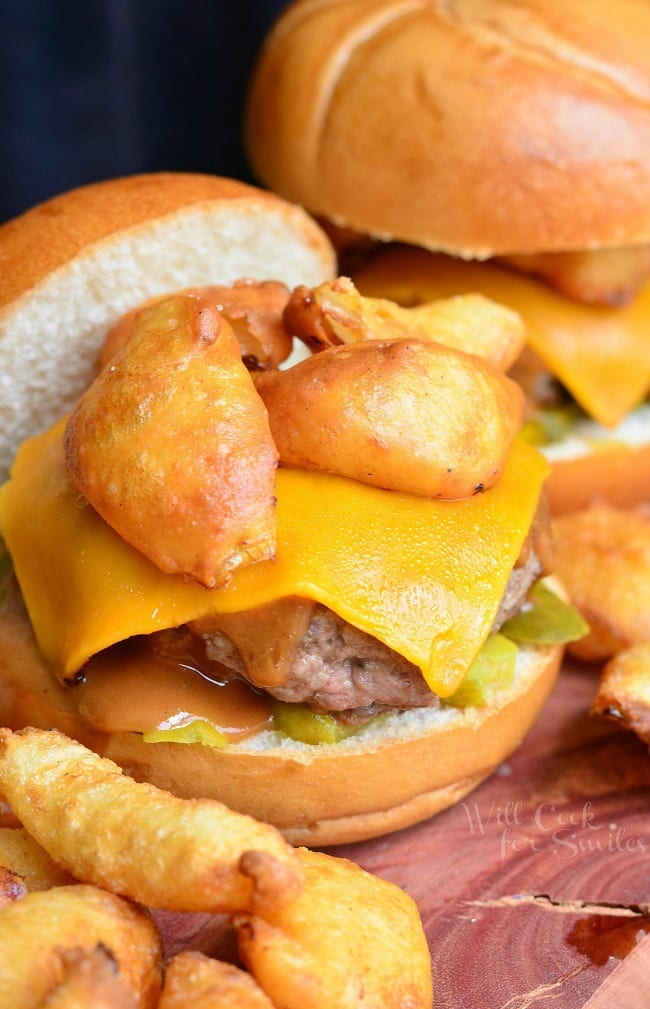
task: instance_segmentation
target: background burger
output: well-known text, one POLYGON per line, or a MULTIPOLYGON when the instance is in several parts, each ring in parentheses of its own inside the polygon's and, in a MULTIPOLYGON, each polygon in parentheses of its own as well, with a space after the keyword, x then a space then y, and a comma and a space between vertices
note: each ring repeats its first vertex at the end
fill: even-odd
POLYGON ((650 9, 636 0, 625 0, 615 8, 582 0, 454 5, 393 0, 351 0, 335 4, 308 1, 291 5, 265 43, 252 84, 247 121, 247 145, 257 178, 331 224, 347 247, 356 235, 382 242, 408 243, 379 251, 354 277, 362 292, 412 304, 459 292, 480 291, 520 312, 527 326, 529 349, 513 372, 528 393, 528 433, 554 463, 548 491, 554 512, 580 507, 598 495, 625 506, 650 496, 650 343, 647 332, 650 315, 650 113, 648 109, 650 9))
MULTIPOLYGON (((293 842, 328 844, 370 837, 420 820, 461 798, 513 750, 532 723, 552 686, 565 640, 579 632, 569 610, 537 583, 548 564, 543 489, 548 467, 538 452, 514 436, 521 421, 521 394, 513 382, 474 356, 409 339, 315 354, 348 371, 367 355, 387 360, 391 379, 412 355, 438 354, 478 389, 498 425, 505 424, 503 457, 489 464, 489 479, 456 500, 398 486, 393 490, 306 463, 283 465, 282 407, 273 407, 276 362, 260 353, 259 313, 240 311, 239 294, 259 291, 258 282, 313 285, 333 274, 332 250, 325 236, 301 210, 275 197, 231 181, 195 176, 159 175, 119 180, 71 191, 0 228, 0 347, 9 384, 3 400, 3 459, 14 465, 0 493, 0 529, 6 545, 0 621, 0 721, 9 726, 56 726, 119 762, 128 772, 185 796, 208 795, 279 826, 293 842), (83 491, 69 455, 69 442, 89 401, 98 408, 83 429, 92 439, 106 418, 119 435, 162 417, 150 449, 170 467, 159 492, 193 513, 179 488, 196 460, 186 443, 165 435, 174 415, 168 385, 135 395, 136 380, 157 375, 159 350, 178 330, 184 312, 202 353, 214 334, 237 332, 249 373, 236 361, 248 397, 262 398, 281 452, 273 505, 276 530, 273 555, 211 579, 183 567, 171 574, 120 534, 93 490, 83 491), (173 306, 152 338, 149 364, 135 376, 133 347, 162 306, 173 306), (97 378, 94 364, 110 329, 109 354, 97 378), (111 382, 122 381, 116 414, 111 382), (191 287, 174 301, 157 297, 191 287), (144 310, 114 326, 144 300, 144 310), (251 376, 261 370, 258 394, 251 376)), ((462 417, 461 464, 488 421, 466 401, 451 411, 462 417)), ((308 414, 318 391, 305 392, 297 365, 287 370, 290 394, 283 402, 308 414)), ((139 487, 151 464, 126 441, 131 485, 139 487)), ((167 520, 154 518, 155 493, 138 515, 141 531, 167 520)), ((119 458, 111 456, 109 490, 122 479, 119 458)), ((170 370, 171 395, 181 380, 170 370)), ((199 407, 197 438, 205 434, 199 407)), ((381 395, 384 378, 369 387, 381 395)))

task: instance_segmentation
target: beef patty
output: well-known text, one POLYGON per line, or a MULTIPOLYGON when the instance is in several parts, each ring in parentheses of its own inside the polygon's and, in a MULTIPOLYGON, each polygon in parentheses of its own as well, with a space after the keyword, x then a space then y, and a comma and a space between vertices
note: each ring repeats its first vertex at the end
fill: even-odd
MULTIPOLYGON (((254 634, 251 629, 255 623, 250 612, 243 618, 210 617, 192 626, 203 639, 208 659, 219 662, 236 675, 260 687, 279 700, 306 703, 315 711, 336 713, 343 722, 358 725, 384 710, 436 706, 440 701, 426 683, 419 668, 370 635, 357 629, 323 605, 296 599, 283 601, 280 605, 299 615, 299 621, 278 620, 278 603, 259 611, 259 619, 265 626, 254 634), (283 672, 268 678, 269 663, 276 672, 281 665, 283 672)), ((512 572, 493 626, 494 631, 520 609, 530 587, 543 571, 535 549, 527 549, 525 558, 512 572)))

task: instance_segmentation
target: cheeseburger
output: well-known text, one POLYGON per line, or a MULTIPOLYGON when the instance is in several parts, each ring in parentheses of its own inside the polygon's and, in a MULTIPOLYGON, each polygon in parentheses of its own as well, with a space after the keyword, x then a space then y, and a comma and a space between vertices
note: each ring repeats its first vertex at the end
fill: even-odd
POLYGON ((371 837, 421 820, 464 796, 516 747, 540 710, 556 676, 564 640, 581 632, 570 611, 540 579, 550 566, 543 488, 549 467, 538 451, 520 439, 524 396, 479 341, 471 354, 452 345, 463 311, 510 334, 517 317, 483 299, 445 303, 431 329, 404 330, 404 309, 376 339, 372 309, 345 278, 333 282, 333 251, 326 236, 303 211, 282 199, 232 181, 201 176, 160 174, 116 180, 76 190, 41 205, 0 229, 0 352, 4 355, 3 458, 12 471, 0 491, 0 528, 5 546, 0 614, 0 721, 9 726, 57 727, 115 760, 129 773, 186 797, 207 795, 276 825, 295 843, 331 844, 371 837), (293 328, 315 352, 294 364, 293 328), (354 304, 357 315, 333 314, 327 298, 354 304), (370 331, 357 340, 349 319, 370 320, 370 331))
POLYGON ((362 292, 411 304, 470 291, 481 292, 519 311, 527 326, 528 348, 512 372, 528 395, 527 433, 553 464, 548 490, 554 512, 576 508, 599 496, 624 506, 650 497, 650 244, 650 8, 637 0, 624 0, 614 8, 588 0, 457 3, 392 0, 302 0, 290 6, 268 38, 252 81, 247 120, 249 158, 257 177, 281 195, 303 204, 349 243, 353 234, 374 240, 375 255, 354 277, 362 292))

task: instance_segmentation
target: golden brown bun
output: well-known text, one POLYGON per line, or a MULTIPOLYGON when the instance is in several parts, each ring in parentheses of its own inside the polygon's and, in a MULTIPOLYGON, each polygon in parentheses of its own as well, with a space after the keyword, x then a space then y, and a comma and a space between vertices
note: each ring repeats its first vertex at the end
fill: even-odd
POLYGON ((0 397, 0 480, 21 440, 50 425, 69 408, 93 377, 99 348, 106 332, 121 315, 147 298, 192 286, 231 283, 242 277, 278 280, 290 285, 317 283, 333 275, 336 261, 329 239, 302 209, 263 191, 230 179, 187 173, 158 173, 117 179, 75 189, 34 208, 0 227, 0 372, 12 378, 0 397))
POLYGON ((500 253, 626 245, 650 240, 650 5, 634 0, 620 0, 615 9, 605 0, 481 0, 451 4, 435 0, 297 0, 281 18, 265 44, 252 83, 247 114, 247 145, 254 172, 269 187, 337 224, 377 236, 476 257, 500 253))
POLYGON ((63 691, 43 664, 22 606, 13 591, 6 611, 0 615, 0 723, 16 729, 29 725, 59 728, 117 762, 137 779, 148 780, 183 797, 211 796, 236 809, 276 825, 292 843, 318 846, 352 842, 379 835, 414 824, 457 802, 484 779, 516 748, 537 717, 555 681, 563 650, 561 646, 521 648, 515 684, 486 709, 422 711, 380 720, 374 728, 334 746, 295 744, 269 732, 256 748, 238 744, 222 750, 204 746, 166 743, 146 744, 137 733, 96 734, 91 732, 73 710, 74 691, 63 691))

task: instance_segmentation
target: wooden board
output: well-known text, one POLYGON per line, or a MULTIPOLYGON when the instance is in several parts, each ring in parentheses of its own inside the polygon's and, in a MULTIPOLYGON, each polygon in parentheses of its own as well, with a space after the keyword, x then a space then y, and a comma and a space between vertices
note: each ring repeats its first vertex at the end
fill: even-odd
MULTIPOLYGON (((647 747, 612 723, 588 716, 598 673, 592 668, 566 662, 557 684, 534 729, 510 760, 459 805, 420 825, 377 840, 330 850, 405 888, 418 904, 432 953, 436 1005, 445 1009, 526 1009, 533 1007, 568 1009, 641 1009, 650 1005, 650 758, 647 747)), ((235 955, 226 920, 203 915, 157 915, 170 954, 188 946, 226 957, 235 955)))

